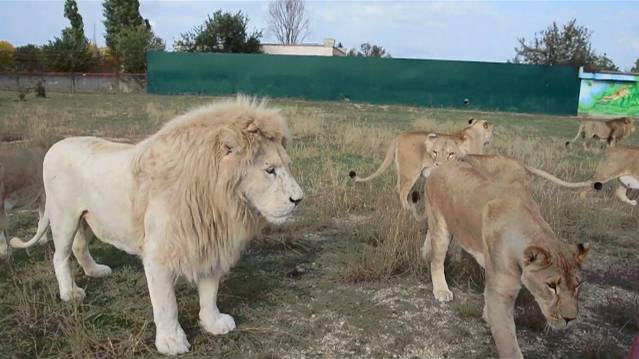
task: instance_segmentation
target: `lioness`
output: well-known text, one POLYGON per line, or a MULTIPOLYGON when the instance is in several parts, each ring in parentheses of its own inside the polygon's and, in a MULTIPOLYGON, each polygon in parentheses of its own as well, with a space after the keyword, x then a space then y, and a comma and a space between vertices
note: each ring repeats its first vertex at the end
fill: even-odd
MULTIPOLYGON (((590 181, 593 185, 593 190, 602 190, 603 184, 612 180, 618 179, 620 183, 615 193, 616 197, 623 202, 635 206, 638 202, 635 200, 630 200, 627 196, 627 191, 631 189, 639 190, 639 147, 623 146, 625 147, 609 148, 604 152, 604 156, 598 165, 596 172, 590 181)), ((591 190, 586 190, 580 194, 583 199, 591 190)))
POLYGON ((393 159, 395 160, 397 175, 397 190, 399 194, 399 198, 403 208, 412 210, 416 214, 414 201, 409 201, 410 192, 421 175, 426 177, 431 168, 449 160, 462 158, 468 153, 479 154, 483 152, 483 146, 491 142, 494 125, 485 120, 477 120, 470 118, 468 127, 450 135, 434 133, 426 131, 413 131, 402 133, 395 138, 389 147, 384 160, 380 167, 370 176, 363 178, 358 177, 353 170, 348 175, 357 182, 362 182, 371 180, 382 174, 390 165, 393 159))
POLYGON ((580 125, 576 136, 571 140, 566 142, 564 146, 568 147, 581 136, 582 142, 584 149, 588 149, 587 144, 592 140, 606 141, 608 147, 613 147, 619 141, 633 133, 635 129, 635 127, 632 119, 628 117, 623 117, 604 121, 583 121, 580 125))
MULTIPOLYGON (((44 211, 45 196, 42 178, 42 164, 47 145, 40 142, 29 142, 17 144, 0 144, 0 260, 8 257, 8 249, 6 239, 7 212, 13 209, 28 209, 37 208, 41 219, 44 211)), ((46 242, 46 234, 42 241, 46 242)))
POLYGON ((428 229, 422 251, 423 256, 430 259, 433 292, 437 300, 444 302, 453 300, 453 293, 449 290, 444 273, 444 259, 452 236, 486 271, 484 317, 490 327, 500 358, 523 358, 517 342, 513 312, 514 303, 522 284, 532 293, 551 327, 566 328, 578 315, 577 301, 581 282, 580 267, 590 248, 588 244, 569 245, 556 238, 550 227, 544 220, 537 205, 532 199, 523 173, 503 172, 511 165, 492 162, 494 166, 487 166, 491 161, 474 161, 471 157, 470 161, 451 161, 435 169, 427 179, 425 188, 428 229))
POLYGON ((50 225, 55 246, 53 262, 62 300, 83 299, 85 291, 76 285, 70 269, 69 258, 72 251, 87 276, 101 277, 112 273, 108 266, 96 263, 89 253, 87 243, 91 231, 100 239, 124 251, 141 256, 147 281, 156 329, 155 345, 160 353, 175 354, 188 352, 190 345, 179 322, 174 287, 176 277, 180 275, 197 284, 200 304, 199 318, 201 326, 211 334, 224 334, 236 328, 232 316, 220 312, 216 304, 219 280, 238 259, 241 251, 258 230, 263 220, 277 224, 286 222, 303 197, 303 192, 289 171, 290 160, 284 147, 290 136, 286 122, 277 110, 266 108, 264 104, 239 97, 237 101, 206 106, 171 120, 159 131, 136 145, 116 143, 92 137, 72 137, 56 143, 46 154, 43 167, 44 186, 47 198, 44 214, 35 235, 27 244, 14 237, 9 243, 15 247, 26 247, 36 242, 50 225))

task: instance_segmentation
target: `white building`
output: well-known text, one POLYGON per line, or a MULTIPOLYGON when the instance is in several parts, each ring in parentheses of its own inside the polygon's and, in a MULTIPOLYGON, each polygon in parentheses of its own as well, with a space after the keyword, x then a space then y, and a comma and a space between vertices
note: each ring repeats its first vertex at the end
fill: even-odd
POLYGON ((299 55, 322 56, 347 56, 344 50, 335 46, 335 39, 325 39, 323 44, 302 44, 294 45, 272 44, 262 44, 262 50, 264 54, 283 55, 299 55))

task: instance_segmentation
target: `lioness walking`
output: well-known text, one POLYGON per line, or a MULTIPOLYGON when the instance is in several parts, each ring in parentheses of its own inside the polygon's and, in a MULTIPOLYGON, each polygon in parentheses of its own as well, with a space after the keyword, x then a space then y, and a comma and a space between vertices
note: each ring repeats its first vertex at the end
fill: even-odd
POLYGON ((447 162, 433 171, 427 179, 425 188, 428 229, 422 251, 424 257, 430 259, 433 293, 437 300, 444 302, 453 300, 453 294, 448 287, 444 272, 444 262, 449 243, 452 237, 485 268, 486 278, 484 294, 485 300, 483 317, 490 327, 500 358, 523 358, 516 336, 513 309, 515 300, 522 285, 526 287, 535 298, 548 322, 552 327, 560 329, 568 327, 578 316, 577 301, 582 280, 580 272, 581 266, 590 248, 588 244, 569 245, 556 238, 551 228, 544 220, 536 203, 532 200, 525 168, 515 161, 501 156, 481 157, 470 156, 467 160, 447 162))

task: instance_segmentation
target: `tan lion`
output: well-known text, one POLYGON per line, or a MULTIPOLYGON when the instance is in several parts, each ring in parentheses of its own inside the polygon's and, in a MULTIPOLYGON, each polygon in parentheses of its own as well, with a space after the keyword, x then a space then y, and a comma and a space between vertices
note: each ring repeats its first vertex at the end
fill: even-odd
POLYGON ((425 189, 428 230, 422 252, 423 256, 430 259, 433 293, 437 300, 444 302, 453 300, 453 293, 449 290, 444 273, 444 261, 449 243, 452 237, 485 268, 486 278, 484 295, 485 301, 483 316, 490 327, 500 358, 523 358, 517 341, 513 312, 515 300, 523 284, 535 298, 550 326, 559 329, 568 327, 578 316, 578 307, 577 303, 581 281, 580 272, 581 265, 590 248, 588 244, 569 245, 556 238, 550 227, 544 220, 536 203, 532 200, 526 179, 525 170, 513 160, 497 157, 493 160, 479 156, 470 156, 462 161, 451 161, 434 170, 427 179, 425 189))
MULTIPOLYGON (((639 147, 624 146, 624 147, 609 148, 604 152, 604 156, 600 162, 594 175, 589 182, 593 184, 593 189, 598 191, 602 189, 604 183, 617 179, 619 181, 619 185, 615 192, 616 197, 623 202, 634 206, 638 205, 636 200, 631 200, 626 196, 629 189, 639 190, 639 147)), ((584 198, 591 191, 587 190, 581 193, 581 197, 584 198)))
POLYGON ((614 147, 617 142, 630 135, 636 130, 632 119, 628 117, 610 119, 604 122, 595 120, 589 121, 583 121, 580 125, 576 136, 571 140, 566 142, 564 146, 568 147, 581 136, 583 148, 588 149, 587 144, 589 144, 591 140, 606 141, 608 147, 614 147))
POLYGON ((144 265, 156 329, 155 345, 160 353, 175 354, 188 352, 190 345, 179 322, 174 285, 176 277, 180 275, 197 284, 200 304, 199 318, 201 326, 211 334, 224 334, 236 328, 233 317, 219 312, 216 303, 219 280, 237 260, 243 248, 256 233, 262 220, 278 224, 287 221, 304 195, 289 170, 290 160, 284 147, 289 135, 286 123, 277 110, 266 108, 264 104, 240 97, 235 101, 207 106, 178 117, 168 123, 158 132, 136 145, 116 143, 92 137, 69 138, 55 144, 46 154, 43 167, 45 192, 47 197, 44 216, 38 225, 37 233, 27 244, 14 237, 9 244, 15 247, 26 247, 36 242, 50 225, 55 245, 54 266, 61 297, 65 301, 84 298, 84 291, 75 284, 70 269, 69 259, 71 250, 87 275, 98 277, 111 273, 110 267, 96 263, 88 252, 87 241, 91 231, 101 240, 129 253, 141 256, 144 265))
POLYGON ((485 120, 476 120, 472 117, 469 121, 469 126, 454 134, 442 134, 425 131, 413 131, 401 133, 392 142, 388 149, 384 160, 380 167, 370 176, 363 178, 357 176, 356 172, 352 171, 348 175, 357 182, 363 182, 371 180, 382 174, 390 165, 394 158, 397 172, 397 189, 402 207, 411 210, 416 215, 415 200, 409 201, 409 197, 414 186, 420 176, 426 177, 432 167, 436 167, 445 161, 463 158, 468 153, 479 154, 483 153, 483 146, 491 142, 494 125, 485 120))
MULTIPOLYGON (((42 163, 47 147, 44 142, 30 142, 15 144, 0 144, 0 259, 6 259, 9 254, 6 240, 7 212, 14 209, 38 209, 39 217, 42 218, 44 210, 45 198, 44 187, 42 181, 42 163)), ((46 242, 46 232, 42 242, 46 242)))

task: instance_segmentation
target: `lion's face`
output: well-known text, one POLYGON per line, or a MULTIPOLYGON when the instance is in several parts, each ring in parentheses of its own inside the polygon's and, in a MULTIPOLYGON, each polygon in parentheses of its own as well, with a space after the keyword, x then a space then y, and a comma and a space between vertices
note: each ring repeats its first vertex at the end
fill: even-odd
POLYGON ((276 224, 280 224, 290 219, 292 213, 303 197, 303 193, 300 187, 290 172, 289 167, 291 162, 283 146, 275 141, 269 141, 262 144, 255 158, 249 166, 240 182, 240 190, 249 203, 269 222, 276 224))
POLYGON ((432 167, 434 168, 450 160, 456 160, 464 157, 467 151, 464 147, 460 146, 459 142, 449 136, 443 136, 432 133, 427 136, 425 141, 425 145, 428 156, 432 159, 432 167))
POLYGON ((493 136, 494 124, 489 122, 486 120, 477 120, 473 118, 468 120, 471 129, 479 134, 483 145, 489 144, 493 136))
POLYGON ((581 282, 580 267, 582 262, 590 249, 589 245, 578 244, 571 247, 571 251, 565 255, 557 253, 552 253, 540 247, 528 247, 524 253, 524 266, 521 280, 526 287, 534 297, 546 319, 549 325, 554 329, 566 329, 578 315, 578 299, 581 282))

